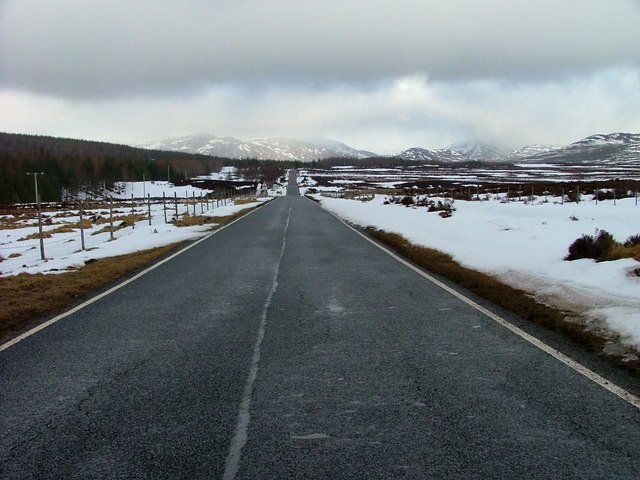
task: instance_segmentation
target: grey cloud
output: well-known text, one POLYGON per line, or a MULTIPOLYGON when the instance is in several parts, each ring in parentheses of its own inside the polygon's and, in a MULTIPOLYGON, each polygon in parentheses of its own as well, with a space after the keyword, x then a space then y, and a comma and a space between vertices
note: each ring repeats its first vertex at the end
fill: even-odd
POLYGON ((18 92, 0 93, 3 114, 0 118, 0 131, 33 133, 121 142, 141 143, 177 135, 201 132, 249 138, 257 136, 328 137, 343 141, 356 147, 384 153, 394 153, 413 146, 440 147, 465 138, 477 138, 511 149, 534 143, 568 143, 598 132, 628 131, 640 133, 640 68, 605 69, 592 75, 539 82, 513 82, 508 84, 494 80, 455 82, 431 81, 420 75, 401 77, 365 91, 350 87, 331 87, 310 92, 303 88, 271 88, 248 98, 242 89, 214 87, 189 98, 133 99, 76 102, 18 92))
POLYGON ((165 95, 201 95, 210 85, 239 84, 261 86, 284 82, 290 85, 327 85, 339 82, 356 84, 418 73, 440 80, 551 78, 577 72, 590 72, 617 65, 640 66, 640 10, 632 0, 512 0, 508 2, 497 0, 359 0, 343 1, 245 0, 129 1, 89 2, 85 0, 6 0, 0 4, 0 88, 28 91, 55 96, 86 99, 165 95))

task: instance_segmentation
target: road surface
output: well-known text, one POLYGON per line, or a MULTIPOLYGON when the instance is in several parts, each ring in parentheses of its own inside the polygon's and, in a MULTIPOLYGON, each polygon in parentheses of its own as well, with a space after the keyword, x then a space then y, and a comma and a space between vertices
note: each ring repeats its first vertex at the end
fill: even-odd
POLYGON ((288 196, 277 199, 122 288, 41 331, 0 352, 0 478, 90 478, 365 479, 402 478, 640 478, 640 415, 638 409, 556 360, 381 251, 307 199, 298 196, 293 184, 288 196))

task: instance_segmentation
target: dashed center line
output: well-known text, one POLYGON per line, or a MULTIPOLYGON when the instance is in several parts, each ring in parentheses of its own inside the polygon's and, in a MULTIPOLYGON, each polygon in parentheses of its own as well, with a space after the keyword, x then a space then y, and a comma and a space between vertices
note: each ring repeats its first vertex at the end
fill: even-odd
POLYGON ((278 286, 278 280, 281 262, 284 254, 286 243, 286 235, 288 228, 293 207, 293 202, 289 210, 283 234, 282 246, 279 258, 275 270, 271 289, 267 297, 265 304, 263 308, 255 345, 247 379, 240 404, 235 431, 225 463, 225 470, 223 476, 223 480, 233 480, 239 471, 242 452, 248 438, 248 429, 250 421, 250 410, 254 386, 258 372, 261 350, 261 346, 265 335, 267 320, 267 315, 274 295, 278 286))

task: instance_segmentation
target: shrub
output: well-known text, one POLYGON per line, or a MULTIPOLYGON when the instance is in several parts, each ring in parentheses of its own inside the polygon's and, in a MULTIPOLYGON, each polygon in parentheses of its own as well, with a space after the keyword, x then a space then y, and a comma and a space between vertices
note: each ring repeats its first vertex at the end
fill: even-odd
POLYGON ((640 234, 636 234, 638 235, 633 235, 628 238, 624 243, 624 247, 631 248, 636 246, 640 246, 640 234))
POLYGON ((575 260, 585 258, 589 258, 601 261, 605 259, 613 251, 614 247, 618 244, 610 233, 603 230, 597 230, 594 236, 584 235, 573 242, 569 247, 569 252, 564 260, 575 260))
POLYGON ((409 206, 414 204, 415 202, 412 196, 407 195, 405 196, 404 196, 400 202, 402 205, 409 206))

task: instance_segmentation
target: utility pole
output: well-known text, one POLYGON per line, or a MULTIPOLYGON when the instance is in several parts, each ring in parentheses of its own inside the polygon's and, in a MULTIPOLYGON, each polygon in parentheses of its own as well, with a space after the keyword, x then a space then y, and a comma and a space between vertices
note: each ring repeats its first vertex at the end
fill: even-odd
POLYGON ((145 174, 143 171, 142 175, 143 181, 143 198, 147 197, 146 196, 146 181, 145 174))
POLYGON ((170 164, 167 164, 167 182, 170 183, 170 164))
POLYGON ((44 244, 43 237, 42 222, 41 207, 40 198, 38 192, 38 184, 37 179, 38 175, 44 175, 43 172, 31 172, 26 175, 34 175, 35 194, 37 206, 38 214, 38 218, 39 238, 40 248, 41 260, 45 260, 44 244))

